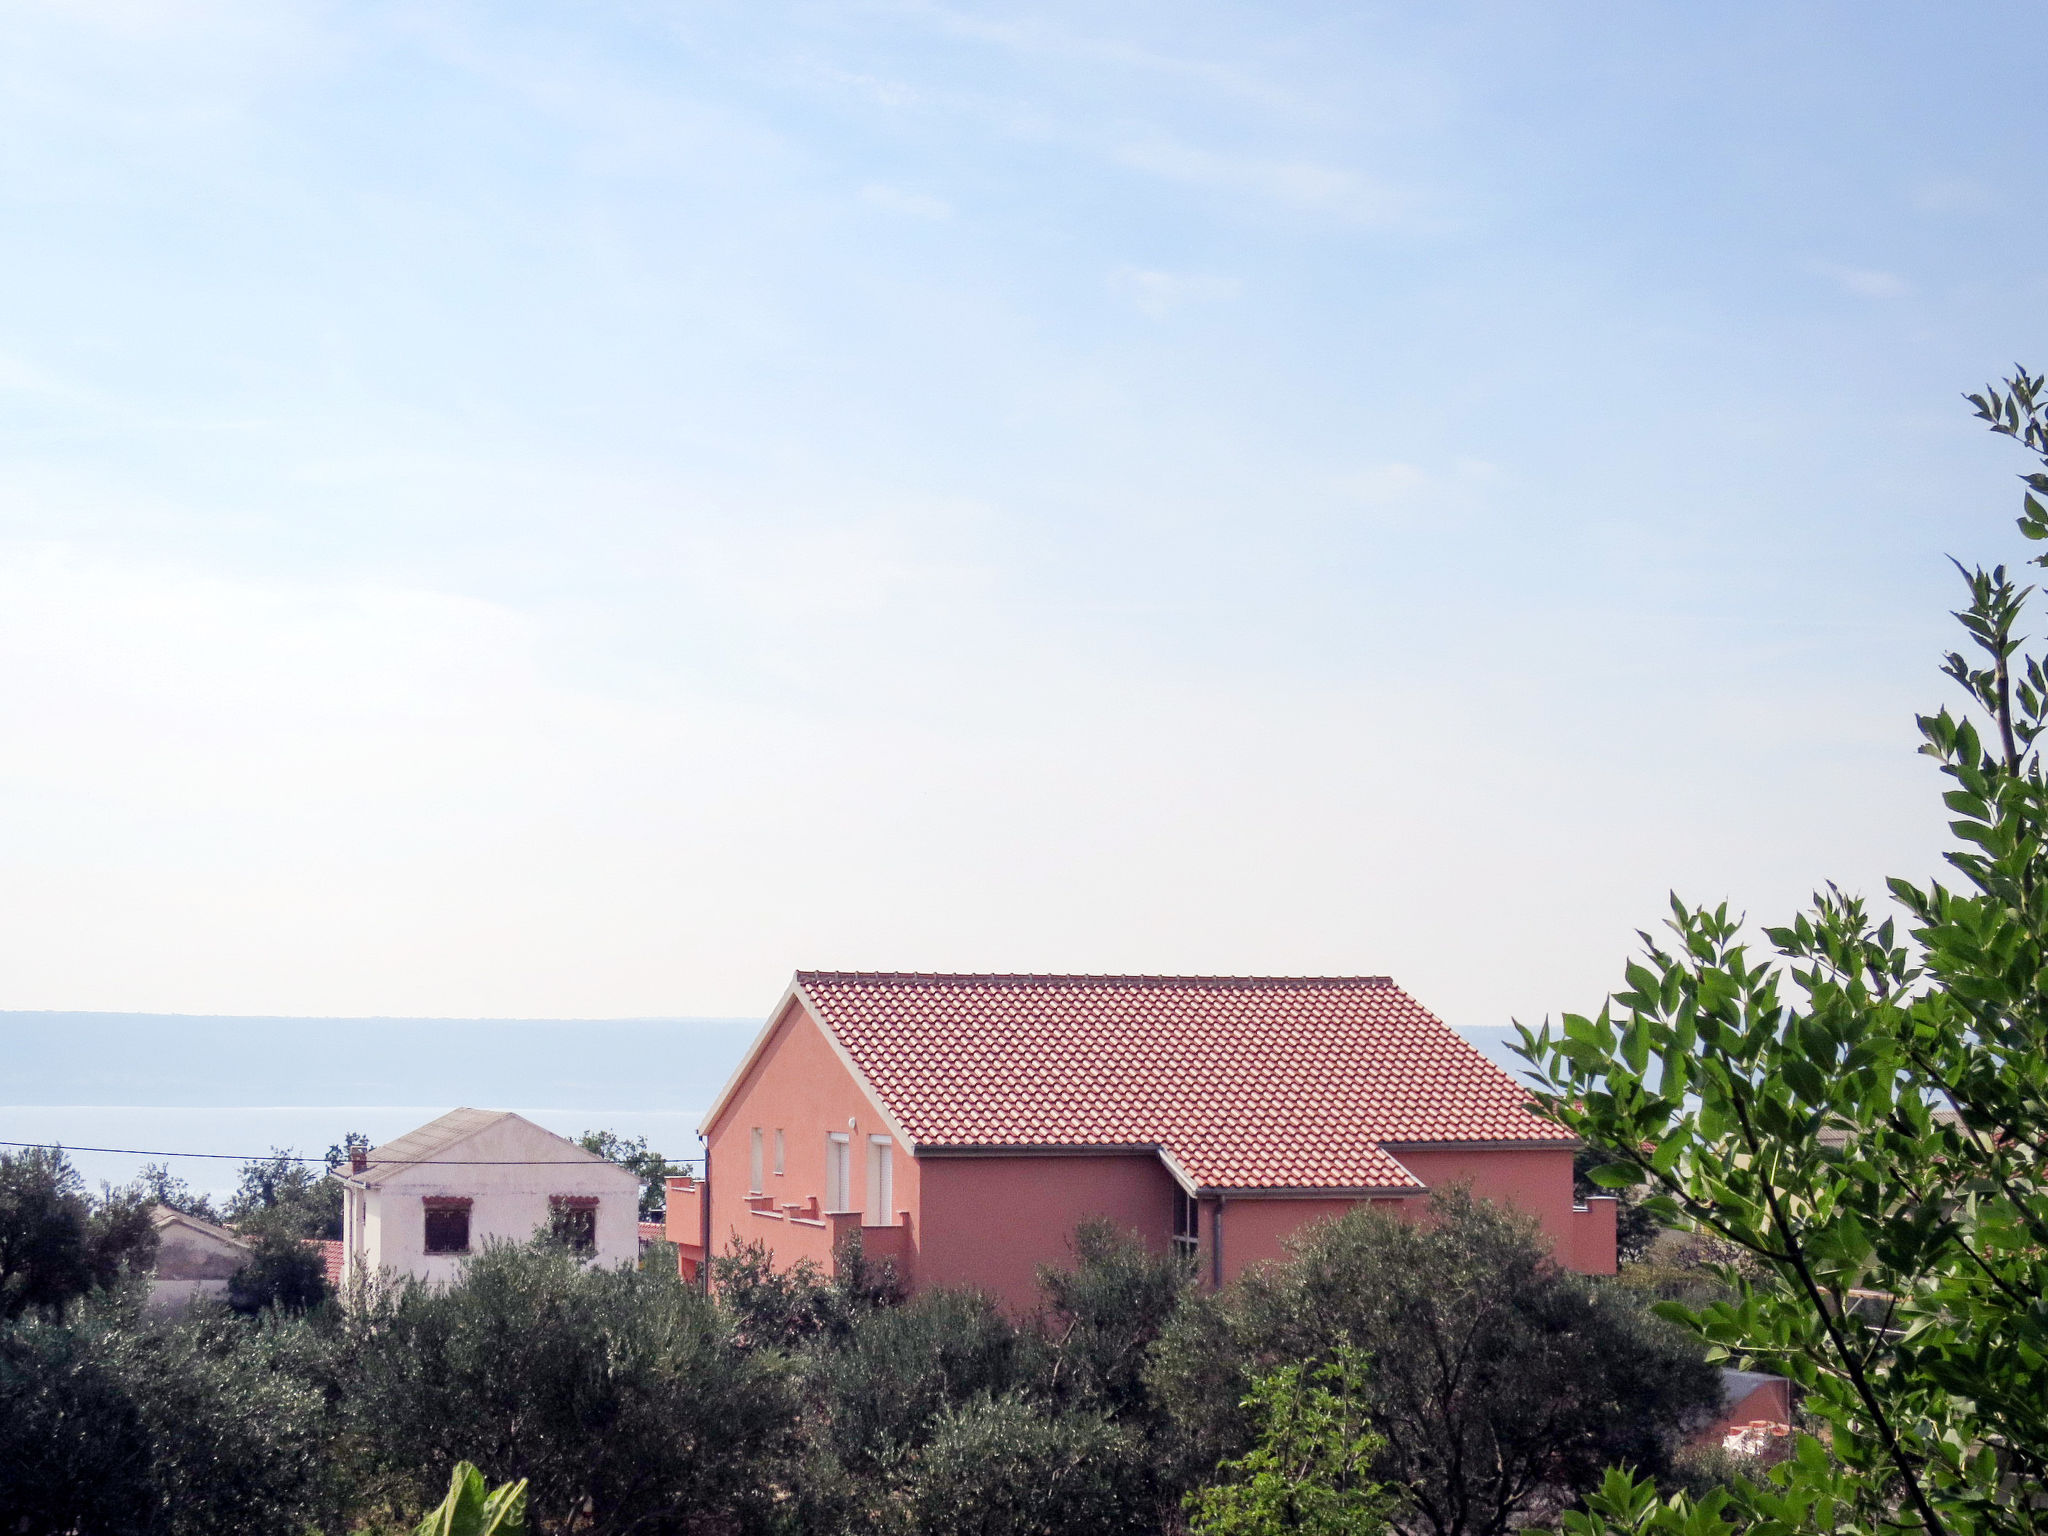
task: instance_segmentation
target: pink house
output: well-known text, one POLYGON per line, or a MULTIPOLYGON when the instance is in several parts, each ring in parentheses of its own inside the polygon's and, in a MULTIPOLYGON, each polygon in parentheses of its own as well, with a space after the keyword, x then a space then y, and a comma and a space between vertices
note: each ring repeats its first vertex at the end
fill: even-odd
POLYGON ((1528 1110, 1526 1093, 1506 1074, 1385 978, 1213 978, 800 972, 706 1119, 707 1180, 671 1180, 667 1222, 687 1269, 738 1240, 764 1242, 782 1266, 807 1258, 829 1272, 841 1239, 858 1231, 868 1256, 889 1258, 912 1287, 979 1287, 1019 1311, 1035 1304, 1037 1265, 1063 1259, 1076 1226, 1098 1216, 1188 1255, 1211 1285, 1284 1255, 1283 1241, 1306 1223, 1368 1202, 1419 1211, 1431 1190, 1458 1183, 1535 1216, 1562 1263, 1591 1274, 1615 1270, 1614 1202, 1573 1203, 1572 1142, 1528 1110))

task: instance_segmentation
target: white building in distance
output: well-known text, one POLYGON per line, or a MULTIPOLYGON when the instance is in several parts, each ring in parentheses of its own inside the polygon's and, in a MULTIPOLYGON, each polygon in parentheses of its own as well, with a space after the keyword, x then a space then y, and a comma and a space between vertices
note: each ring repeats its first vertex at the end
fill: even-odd
POLYGON ((459 1108, 366 1153, 358 1153, 343 1176, 343 1263, 347 1275, 410 1277, 437 1284, 454 1280, 464 1259, 492 1242, 523 1243, 550 1230, 600 1264, 637 1262, 640 1179, 633 1173, 511 1112, 459 1108))
POLYGON ((237 1234, 221 1226, 159 1204, 153 1208, 151 1219, 159 1244, 147 1299, 148 1307, 159 1310, 180 1310, 196 1299, 224 1295, 230 1280, 253 1256, 252 1245, 237 1234))

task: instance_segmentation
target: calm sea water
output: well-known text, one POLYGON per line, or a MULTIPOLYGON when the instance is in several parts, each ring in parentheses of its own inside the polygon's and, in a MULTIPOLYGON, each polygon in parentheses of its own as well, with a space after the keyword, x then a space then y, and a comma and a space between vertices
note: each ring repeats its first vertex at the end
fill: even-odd
MULTIPOLYGON (((145 1014, 0 1012, 0 1140, 130 1149, 135 1152, 71 1152, 72 1160, 91 1182, 124 1182, 144 1161, 164 1161, 198 1190, 231 1191, 239 1160, 281 1148, 317 1156, 352 1130, 384 1141, 458 1105, 513 1109, 566 1136, 597 1128, 642 1136, 674 1162, 693 1160, 700 1149, 694 1128, 760 1029, 760 1020, 696 1018, 582 1020, 262 1018, 145 1014)), ((1466 1030, 1467 1038, 1512 1074, 1523 1069, 1510 1050, 1511 1029, 1466 1030)))
POLYGON ((91 1181, 123 1182, 145 1161, 164 1161, 198 1190, 232 1189, 238 1160, 281 1148, 316 1156, 353 1129, 383 1141, 458 1105, 514 1109, 565 1135, 598 1128, 643 1136, 675 1162, 697 1157, 696 1124, 758 1032, 760 1020, 695 1018, 583 1020, 265 1018, 143 1014, 0 1012, 0 1140, 130 1149, 136 1152, 72 1152, 72 1160, 91 1181))

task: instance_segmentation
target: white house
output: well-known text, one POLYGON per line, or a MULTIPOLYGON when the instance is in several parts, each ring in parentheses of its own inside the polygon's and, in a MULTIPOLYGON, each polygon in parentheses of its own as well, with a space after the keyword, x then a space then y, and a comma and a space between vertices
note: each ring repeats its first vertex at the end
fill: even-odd
POLYGON ((638 1258, 638 1204, 641 1185, 637 1175, 513 1113, 461 1108, 354 1158, 343 1183, 343 1261, 350 1274, 412 1276, 433 1283, 453 1280, 464 1258, 492 1242, 525 1243, 541 1230, 552 1230, 602 1264, 629 1264, 638 1258))
POLYGON ((228 1229, 159 1204, 150 1216, 159 1244, 146 1304, 157 1310, 178 1310, 199 1298, 224 1294, 231 1277, 250 1260, 253 1250, 248 1242, 228 1229))

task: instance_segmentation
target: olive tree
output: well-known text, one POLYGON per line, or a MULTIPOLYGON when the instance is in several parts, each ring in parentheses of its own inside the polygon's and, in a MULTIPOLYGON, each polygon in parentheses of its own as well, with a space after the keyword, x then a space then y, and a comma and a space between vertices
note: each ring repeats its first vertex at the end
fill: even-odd
POLYGON ((1687 1433, 1709 1421, 1721 1400, 1720 1380, 1702 1348, 1647 1311, 1631 1290, 1567 1272, 1554 1263, 1532 1222, 1456 1190, 1436 1197, 1425 1220, 1365 1208, 1314 1226, 1296 1241, 1290 1263, 1253 1271, 1213 1298, 1189 1295, 1156 1346, 1149 1377, 1183 1440, 1179 1477, 1189 1480, 1250 1447, 1257 1421, 1246 1403, 1258 1378, 1296 1362, 1335 1363, 1354 1347, 1371 1363, 1356 1386, 1365 1427, 1381 1441, 1370 1474, 1406 1490, 1396 1529, 1439 1536, 1492 1536, 1558 1512, 1619 1461, 1664 1473, 1687 1433))

